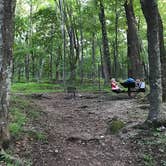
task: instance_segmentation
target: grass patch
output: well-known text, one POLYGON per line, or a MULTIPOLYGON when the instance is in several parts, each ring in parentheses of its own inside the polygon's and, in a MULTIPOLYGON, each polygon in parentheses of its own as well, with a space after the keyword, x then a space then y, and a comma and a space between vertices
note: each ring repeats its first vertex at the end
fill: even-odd
POLYGON ((30 120, 37 119, 40 115, 39 109, 31 100, 26 98, 27 97, 13 96, 11 99, 10 109, 9 110, 10 118, 9 129, 12 137, 19 138, 19 136, 24 130, 24 125, 30 120))
POLYGON ((107 129, 107 133, 113 134, 117 134, 125 125, 126 124, 122 121, 117 119, 113 119, 107 123, 108 125, 107 129))
POLYGON ((35 140, 43 142, 46 142, 47 141, 47 137, 46 136, 43 132, 35 131, 28 131, 28 135, 35 140))
MULTIPOLYGON (((15 93, 22 93, 27 94, 36 93, 40 93, 57 92, 64 92, 64 88, 63 84, 59 84, 45 83, 40 83, 31 82, 27 83, 16 83, 12 84, 12 92, 15 93)), ((88 84, 86 83, 82 85, 72 85, 75 86, 77 88, 78 92, 94 92, 99 91, 99 86, 96 84, 88 84)), ((110 87, 108 86, 101 86, 100 89, 102 91, 110 92, 110 87)), ((66 87, 68 86, 66 83, 66 87)))
POLYGON ((28 83, 16 83, 12 84, 12 92, 15 93, 27 93, 25 94, 34 93, 38 93, 53 92, 62 92, 63 90, 63 86, 59 84, 55 84, 43 83, 36 83, 30 82, 28 83))
POLYGON ((3 163, 8 166, 19 166, 22 164, 18 164, 17 161, 23 162, 25 163, 24 165, 30 166, 31 164, 31 162, 27 160, 27 156, 26 159, 26 161, 22 161, 19 159, 13 157, 15 153, 15 142, 17 142, 21 140, 24 140, 24 138, 32 138, 31 142, 32 141, 42 141, 42 142, 46 141, 46 135, 40 131, 35 131, 31 132, 31 130, 34 130, 35 126, 31 126, 33 120, 37 120, 37 118, 39 118, 41 111, 40 113, 39 109, 33 102, 29 97, 23 96, 17 96, 13 95, 11 98, 9 112, 9 121, 10 119, 9 128, 13 144, 12 148, 8 149, 10 150, 10 153, 6 153, 6 152, 1 155, 1 152, 0 155, 0 165, 3 163), (1 157, 2 155, 2 159, 1 157))
POLYGON ((25 113, 20 110, 16 108, 12 108, 11 110, 10 108, 11 117, 11 121, 9 125, 9 129, 11 134, 11 136, 15 137, 15 138, 19 136, 19 134, 23 131, 23 127, 25 124, 27 120, 25 113))

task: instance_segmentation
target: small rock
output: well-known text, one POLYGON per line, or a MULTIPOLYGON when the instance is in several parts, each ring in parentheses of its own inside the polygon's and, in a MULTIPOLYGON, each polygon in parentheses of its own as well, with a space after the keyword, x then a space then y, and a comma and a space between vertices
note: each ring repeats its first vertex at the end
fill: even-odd
POLYGON ((53 152, 58 153, 59 152, 58 149, 54 149, 56 150, 53 152))
POLYGON ((164 150, 163 149, 159 149, 159 152, 164 153, 164 150))

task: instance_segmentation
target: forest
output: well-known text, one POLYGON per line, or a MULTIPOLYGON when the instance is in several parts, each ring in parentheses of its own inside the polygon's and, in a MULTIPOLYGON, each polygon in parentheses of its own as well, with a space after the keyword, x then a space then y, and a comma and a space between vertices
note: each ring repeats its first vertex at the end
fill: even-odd
POLYGON ((5 166, 87 166, 152 166, 166 166, 166 51, 165 47, 166 37, 166 0, 50 0, 1 0, 0 5, 0 128, 0 165, 5 166), (133 83, 127 82, 132 79, 133 83), (140 88, 144 83, 143 90, 140 88))

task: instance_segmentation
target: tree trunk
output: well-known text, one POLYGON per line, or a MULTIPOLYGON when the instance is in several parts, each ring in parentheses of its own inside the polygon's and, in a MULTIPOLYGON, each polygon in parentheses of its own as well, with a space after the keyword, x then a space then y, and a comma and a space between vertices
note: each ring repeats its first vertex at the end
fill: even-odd
POLYGON ((78 19, 79 24, 77 25, 79 25, 80 39, 80 57, 79 61, 80 67, 80 82, 81 84, 83 83, 84 73, 84 68, 83 70, 84 65, 83 67, 84 61, 84 50, 83 35, 83 20, 81 6, 81 0, 75 0, 76 2, 79 13, 78 15, 79 17, 79 21, 78 19))
POLYGON ((11 73, 12 61, 12 56, 13 36, 13 21, 15 5, 15 0, 1 0, 0 3, 0 50, 0 149, 2 148, 6 148, 3 146, 7 145, 4 143, 9 140, 8 121, 8 114, 9 98, 9 94, 11 81, 11 77, 12 71, 11 73))
POLYGON ((61 17, 61 30, 63 42, 63 47, 62 51, 63 59, 63 83, 65 87, 66 81, 66 71, 65 73, 66 67, 66 38, 65 23, 65 19, 64 8, 64 4, 63 0, 59 0, 59 6, 61 17))
POLYGON ((32 57, 31 55, 32 63, 32 78, 35 79, 35 56, 33 51, 32 53, 32 57))
POLYGON ((126 0, 124 5, 126 14, 128 28, 127 31, 127 37, 128 55, 128 75, 129 77, 138 78, 142 78, 144 76, 143 73, 143 66, 140 57, 140 52, 141 46, 138 37, 137 32, 137 28, 136 21, 133 8, 132 0, 126 0))
POLYGON ((80 41, 78 38, 78 33, 75 23, 75 18, 73 16, 72 9, 70 7, 66 6, 66 9, 64 15, 65 13, 66 23, 65 21, 66 25, 66 26, 69 37, 70 51, 69 56, 70 72, 70 82, 72 83, 76 78, 76 74, 77 62, 79 58, 80 50, 79 40, 80 41))
POLYGON ((69 31, 71 31, 69 33, 70 47, 70 54, 69 58, 70 64, 70 80, 72 83, 75 79, 76 77, 75 73, 76 75, 75 71, 76 67, 75 64, 74 60, 75 62, 75 58, 73 57, 75 57, 74 46, 74 33, 72 27, 71 27, 69 31))
POLYGON ((50 54, 49 65, 49 80, 52 81, 53 77, 53 55, 51 50, 50 54))
POLYGON ((95 35, 93 32, 92 39, 92 79, 95 80, 96 74, 96 63, 95 65, 96 61, 95 50, 95 35))
POLYGON ((162 98, 163 102, 166 102, 166 51, 164 45, 163 30, 163 25, 161 17, 159 11, 158 11, 159 31, 159 36, 160 52, 161 68, 162 88, 162 98))
POLYGON ((22 81, 21 80, 21 68, 19 64, 18 66, 18 82, 22 81))
POLYGON ((30 61, 29 63, 30 59, 30 55, 28 53, 25 57, 25 77, 27 82, 29 82, 30 66, 30 63, 29 65, 30 61))
POLYGON ((109 80, 109 79, 111 75, 111 64, 110 55, 108 41, 106 26, 105 15, 104 8, 104 4, 103 6, 102 0, 100 0, 100 9, 99 18, 101 25, 102 33, 103 49, 103 65, 105 80, 108 84, 109 80))
POLYGON ((119 15, 117 9, 117 1, 119 0, 116 0, 115 4, 116 2, 115 7, 115 37, 114 52, 114 72, 115 78, 116 80, 118 76, 117 72, 118 74, 118 23, 119 15))
POLYGON ((142 10, 146 20, 147 24, 147 28, 148 48, 149 64, 150 80, 149 78, 150 84, 150 99, 149 97, 150 104, 150 109, 147 120, 150 122, 155 123, 158 119, 161 108, 162 95, 161 88, 161 71, 160 56, 159 37, 159 33, 158 14, 158 10, 157 1, 155 0, 150 0, 152 1, 146 0, 140 0, 141 4, 142 10))

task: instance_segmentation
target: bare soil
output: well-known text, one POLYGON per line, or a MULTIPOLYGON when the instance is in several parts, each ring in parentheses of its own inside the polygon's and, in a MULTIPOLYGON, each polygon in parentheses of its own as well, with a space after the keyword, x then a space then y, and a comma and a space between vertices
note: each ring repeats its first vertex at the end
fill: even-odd
MULTIPOLYGON (((30 151, 27 155, 31 155, 33 166, 128 166, 143 165, 140 161, 140 155, 137 150, 134 149, 134 145, 130 140, 137 135, 140 130, 132 129, 136 124, 141 123, 146 119, 148 108, 147 104, 142 105, 137 102, 137 99, 131 99, 125 94, 115 95, 113 96, 109 94, 85 93, 80 94, 74 98, 62 93, 51 93, 44 95, 39 99, 34 99, 34 101, 41 109, 42 113, 40 119, 32 123, 35 129, 35 130, 44 132, 46 136, 46 141, 35 141, 31 140, 29 150, 30 151), (125 123, 125 127, 116 134, 108 134, 108 121, 115 117, 125 123)), ((19 152, 24 158, 28 147, 25 151, 19 152)))

